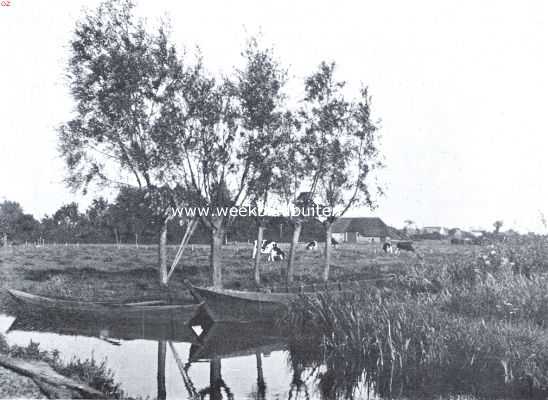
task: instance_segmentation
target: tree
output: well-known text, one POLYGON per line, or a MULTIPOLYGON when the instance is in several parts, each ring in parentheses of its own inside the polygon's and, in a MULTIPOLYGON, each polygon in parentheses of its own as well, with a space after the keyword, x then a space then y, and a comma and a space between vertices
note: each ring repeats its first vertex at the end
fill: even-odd
POLYGON ((25 241, 38 239, 39 231, 39 224, 31 214, 25 214, 19 203, 6 200, 0 204, 0 233, 3 237, 5 243, 9 239, 13 241, 25 241))
POLYGON ((279 77, 280 73, 268 52, 260 50, 252 40, 250 46, 243 52, 246 64, 242 70, 236 70, 231 79, 225 78, 219 80, 204 73, 197 74, 191 95, 180 98, 177 106, 176 119, 170 122, 178 127, 177 131, 167 133, 169 146, 162 147, 161 152, 171 171, 179 170, 179 174, 171 173, 173 182, 183 182, 189 206, 209 209, 209 214, 199 216, 210 235, 210 271, 212 284, 217 287, 222 286, 222 273, 220 255, 221 247, 226 231, 236 216, 218 212, 249 203, 252 191, 256 200, 267 192, 255 184, 264 174, 266 166, 261 163, 268 160, 272 139, 267 136, 274 123, 281 82, 279 77), (173 154, 173 148, 184 148, 183 154, 173 154))
MULTIPOLYGON (((236 90, 240 101, 242 125, 254 138, 250 141, 248 149, 251 162, 249 176, 248 190, 251 204, 260 213, 255 218, 257 226, 257 239, 258 247, 262 243, 266 222, 264 215, 272 203, 272 191, 276 177, 274 167, 283 138, 281 126, 283 119, 283 102, 284 98, 282 90, 286 80, 286 73, 275 59, 271 50, 260 49, 256 39, 251 39, 243 53, 246 63, 244 69, 237 71, 236 84, 236 90)), ((260 266, 261 252, 257 251, 254 260, 254 279, 256 284, 260 285, 260 266)))
POLYGON ((18 218, 17 223, 17 227, 16 238, 21 241, 34 241, 39 239, 40 231, 40 226, 39 222, 35 219, 33 215, 29 214, 23 214, 18 218))
POLYGON ((159 221, 155 216, 151 206, 148 201, 145 190, 129 187, 125 187, 120 190, 110 210, 111 215, 120 235, 125 234, 137 247, 140 239, 149 235, 150 231, 157 231, 158 227, 156 225, 159 221))
POLYGON ((415 223, 414 221, 410 219, 406 219, 404 222, 405 225, 404 230, 406 233, 410 233, 412 229, 416 228, 415 227, 415 223))
POLYGON ((494 229, 494 233, 497 234, 499 233, 503 225, 503 221, 501 220, 497 220, 493 223, 494 229))
MULTIPOLYGON (((76 103, 76 115, 59 128, 60 150, 68 170, 67 184, 72 188, 86 190, 91 183, 120 187, 128 186, 137 187, 146 192, 151 206, 158 223, 160 281, 167 286, 167 270, 165 245, 167 233, 168 209, 181 203, 179 192, 167 186, 168 171, 159 150, 168 146, 165 142, 169 135, 164 134, 173 128, 168 121, 173 120, 174 105, 194 79, 195 69, 185 67, 169 38, 166 29, 162 26, 152 33, 147 30, 143 21, 136 19, 133 14, 133 4, 130 0, 105 1, 93 12, 86 12, 77 25, 70 46, 71 51, 67 74, 72 95, 76 103), (113 170, 121 173, 113 175, 113 170)), ((181 152, 182 148, 174 148, 171 152, 181 152)))
MULTIPOLYGON (((107 243, 111 240, 114 231, 110 211, 111 204, 107 200, 102 197, 95 199, 94 198, 86 211, 86 219, 89 226, 88 233, 88 240, 98 243, 107 243)), ((118 244, 117 235, 117 231, 114 235, 115 243, 118 244)))
POLYGON ((80 237, 80 231, 82 219, 81 215, 78 209, 78 204, 74 202, 61 206, 53 215, 53 222, 57 232, 57 236, 59 240, 67 243, 69 242, 73 242, 80 237))
POLYGON ((367 88, 363 88, 357 100, 348 100, 343 93, 345 82, 336 80, 334 76, 335 64, 322 62, 316 72, 306 79, 304 106, 301 113, 303 119, 304 133, 302 140, 302 146, 304 153, 305 170, 310 178, 310 192, 313 197, 316 193, 323 204, 331 209, 330 215, 324 216, 325 236, 325 259, 323 279, 328 281, 331 253, 331 231, 333 223, 351 208, 360 205, 372 208, 374 204, 368 180, 371 171, 380 166, 378 146, 377 129, 370 117, 370 98, 367 88))
POLYGON ((0 232, 8 237, 12 237, 16 234, 17 228, 17 222, 19 218, 23 215, 23 210, 20 205, 16 202, 6 200, 0 204, 0 232))
POLYGON ((301 215, 296 215, 292 213, 293 207, 305 208, 312 204, 311 192, 301 191, 305 187, 304 178, 307 172, 304 166, 300 143, 299 131, 300 125, 298 119, 292 114, 288 112, 284 115, 281 125, 282 133, 282 145, 279 149, 278 155, 274 161, 274 177, 273 191, 285 209, 286 221, 292 230, 292 234, 286 270, 286 281, 289 285, 293 282, 294 272, 294 267, 297 243, 298 243, 304 219, 301 215))

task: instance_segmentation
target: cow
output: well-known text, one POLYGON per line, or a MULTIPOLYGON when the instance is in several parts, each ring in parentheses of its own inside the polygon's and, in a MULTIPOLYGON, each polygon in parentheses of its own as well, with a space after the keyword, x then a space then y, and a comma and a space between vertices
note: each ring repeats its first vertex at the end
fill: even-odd
POLYGON ((413 252, 415 252, 412 242, 408 241, 402 241, 404 242, 399 242, 396 244, 396 248, 399 250, 403 250, 413 252))
MULTIPOLYGON (((278 247, 277 242, 273 241, 266 240, 262 240, 262 243, 260 253, 263 254, 268 254, 268 261, 281 261, 285 259, 285 252, 278 247)), ((252 258, 255 258, 257 250, 257 242, 255 239, 254 244, 252 258)))
MULTIPOLYGON (((261 254, 271 254, 274 247, 277 247, 277 243, 273 241, 266 240, 262 240, 260 251, 261 254)), ((256 258, 255 257, 257 253, 257 240, 255 240, 253 249, 252 258, 256 258)))
POLYGON ((308 242, 305 248, 307 249, 305 250, 309 250, 313 251, 317 249, 318 248, 318 244, 317 241, 313 240, 313 241, 308 242))
POLYGON ((338 247, 339 243, 336 239, 332 238, 331 239, 331 246, 336 249, 338 247))
POLYGON ((272 261, 283 261, 285 258, 285 252, 282 250, 276 245, 275 245, 272 250, 269 256, 269 260, 271 257, 272 261))
POLYGON ((393 247, 391 243, 389 242, 384 242, 382 248, 385 253, 393 253, 393 247))

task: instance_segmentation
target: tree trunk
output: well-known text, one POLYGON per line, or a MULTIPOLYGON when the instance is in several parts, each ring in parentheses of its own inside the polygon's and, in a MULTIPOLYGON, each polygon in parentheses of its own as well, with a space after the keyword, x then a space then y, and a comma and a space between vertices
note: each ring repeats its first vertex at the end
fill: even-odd
POLYGON ((167 258, 167 221, 163 221, 160 229, 159 236, 159 263, 160 281, 163 286, 167 286, 168 281, 167 258))
POLYGON ((166 341, 158 341, 158 359, 157 382, 157 400, 166 400, 166 382, 165 378, 166 358, 166 352, 167 348, 166 345, 166 341))
POLYGON ((301 222, 296 222, 293 226, 293 230, 292 241, 290 246, 288 262, 287 270, 286 275, 286 280, 287 284, 293 283, 294 273, 294 262, 296 253, 296 249, 299 239, 302 227, 301 222))
POLYGON ((332 224, 330 223, 326 223, 325 230, 325 261, 323 273, 323 279, 324 281, 328 281, 329 277, 330 263, 331 259, 331 246, 332 224))
POLYGON ((255 249, 254 266, 254 279, 256 284, 260 286, 260 270, 261 252, 261 248, 263 237, 263 233, 265 228, 263 226, 259 225, 257 233, 257 245, 255 249))
POLYGON ((222 247, 224 234, 224 230, 220 228, 216 230, 211 232, 210 255, 210 274, 213 287, 218 288, 222 288, 222 276, 221 253, 222 247))
POLYGON ((138 235, 139 234, 135 233, 135 245, 137 249, 138 247, 138 235))

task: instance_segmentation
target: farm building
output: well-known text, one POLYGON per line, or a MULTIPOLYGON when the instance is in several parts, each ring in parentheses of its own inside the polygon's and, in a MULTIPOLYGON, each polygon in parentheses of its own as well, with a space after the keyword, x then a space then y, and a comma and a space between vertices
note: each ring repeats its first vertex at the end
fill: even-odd
POLYGON ((332 238, 340 242, 357 243, 374 243, 383 241, 390 236, 389 232, 389 228, 379 217, 364 217, 362 218, 340 218, 333 224, 332 231, 332 238))
POLYGON ((426 227, 422 227, 422 233, 425 234, 438 234, 442 236, 447 236, 448 234, 448 229, 444 227, 436 226, 430 226, 426 227))

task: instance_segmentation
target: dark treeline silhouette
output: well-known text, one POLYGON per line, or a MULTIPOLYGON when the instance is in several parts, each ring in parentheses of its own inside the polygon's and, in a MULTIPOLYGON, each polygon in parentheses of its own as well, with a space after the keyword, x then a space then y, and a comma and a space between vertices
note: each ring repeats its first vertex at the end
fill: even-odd
MULTIPOLYGON (((39 221, 33 215, 25 213, 19 203, 6 200, 0 204, 0 236, 6 235, 9 244, 45 243, 136 244, 156 244, 158 232, 157 222, 144 194, 137 189, 123 188, 112 203, 101 197, 93 200, 87 209, 80 211, 77 203, 70 203, 62 206, 51 215, 46 215, 39 221)), ((253 242, 256 236, 256 220, 252 217, 237 217, 226 231, 226 242, 253 242)), ((290 243, 293 234, 284 217, 266 217, 264 239, 290 243)), ((168 244, 176 244, 181 240, 186 228, 186 222, 176 217, 168 222, 168 244)), ((310 219, 303 225, 302 241, 319 240, 323 237, 323 225, 318 221, 310 219)), ((200 244, 208 244, 210 239, 208 230, 200 223, 189 243, 200 244)))

